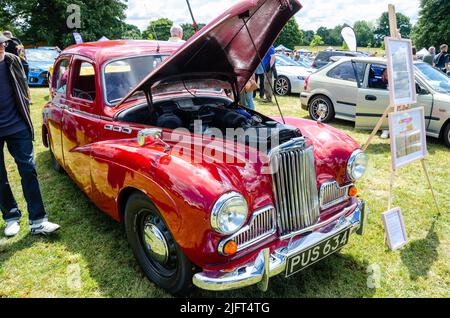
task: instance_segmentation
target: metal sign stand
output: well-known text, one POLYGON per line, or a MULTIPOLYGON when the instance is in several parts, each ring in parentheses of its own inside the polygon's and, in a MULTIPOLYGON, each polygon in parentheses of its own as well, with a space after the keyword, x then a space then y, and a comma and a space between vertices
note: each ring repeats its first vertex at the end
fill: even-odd
MULTIPOLYGON (((371 143, 373 139, 381 127, 383 122, 388 116, 392 109, 394 113, 400 110, 405 110, 410 108, 410 105, 404 105, 396 107, 389 105, 386 109, 381 118, 378 122, 362 149, 365 151, 371 143)), ((397 28, 397 20, 396 15, 395 6, 389 3, 389 20, 391 37, 401 39, 401 35, 397 28)), ((424 158, 421 161, 424 172, 429 185, 439 216, 440 212, 439 206, 437 201, 429 174, 426 165, 424 158)), ((395 181, 396 171, 391 165, 390 185, 388 203, 388 210, 391 210, 392 206, 393 198, 393 190, 395 181)))

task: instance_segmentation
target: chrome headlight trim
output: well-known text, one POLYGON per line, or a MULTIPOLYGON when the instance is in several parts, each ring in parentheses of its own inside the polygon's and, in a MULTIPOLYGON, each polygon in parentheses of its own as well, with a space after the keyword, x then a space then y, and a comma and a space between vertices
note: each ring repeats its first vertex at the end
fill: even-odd
POLYGON ((364 175, 367 169, 368 163, 368 158, 366 154, 360 149, 354 151, 350 157, 347 163, 347 176, 350 180, 355 181, 362 178, 364 175), (357 161, 357 159, 361 159, 361 157, 364 163, 365 161, 364 171, 359 175, 355 175, 355 164, 357 161))
POLYGON ((228 235, 235 233, 243 227, 248 216, 248 206, 247 202, 244 197, 240 193, 236 192, 230 192, 221 196, 215 203, 211 213, 211 225, 213 229, 217 232, 221 234, 228 235), (239 221, 239 223, 233 224, 233 228, 228 230, 224 228, 225 226, 221 220, 222 214, 227 212, 225 209, 232 203, 240 200, 243 207, 244 207, 245 213, 239 216, 239 218, 235 221, 239 221))

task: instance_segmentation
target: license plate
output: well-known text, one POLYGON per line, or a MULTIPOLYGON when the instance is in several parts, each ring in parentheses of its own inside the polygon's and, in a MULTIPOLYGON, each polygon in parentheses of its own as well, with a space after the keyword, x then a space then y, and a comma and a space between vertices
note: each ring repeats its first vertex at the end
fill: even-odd
POLYGON ((349 228, 307 249, 299 253, 288 258, 286 272, 286 278, 321 260, 339 250, 348 243, 349 238, 350 234, 350 228, 349 228))

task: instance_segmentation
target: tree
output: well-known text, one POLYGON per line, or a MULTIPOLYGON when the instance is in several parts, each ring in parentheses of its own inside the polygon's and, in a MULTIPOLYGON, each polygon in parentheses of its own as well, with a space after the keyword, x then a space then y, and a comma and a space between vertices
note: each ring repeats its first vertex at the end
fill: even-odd
POLYGON ((124 24, 124 29, 122 33, 122 38, 125 39, 132 39, 137 40, 142 39, 142 35, 141 32, 137 26, 128 24, 124 24))
POLYGON ((374 42, 375 38, 374 37, 374 32, 366 21, 356 21, 353 28, 354 30, 356 35, 357 41, 359 47, 367 47, 371 46, 374 42))
POLYGON ((324 41, 323 41, 321 36, 319 35, 314 35, 314 37, 310 44, 311 47, 315 47, 324 45, 324 41))
POLYGON ((121 38, 125 19, 125 12, 127 5, 121 0, 29 0, 13 1, 11 0, 9 9, 13 17, 18 21, 18 27, 23 32, 22 39, 24 43, 38 44, 65 47, 74 43, 72 33, 77 32, 81 33, 85 41, 95 41, 103 36, 113 39, 117 38, 121 38), (67 11, 69 5, 78 5, 80 9, 81 27, 78 29, 70 29, 66 21, 70 15, 67 11))
POLYGON ((170 30, 173 25, 173 21, 169 19, 165 18, 160 18, 160 19, 153 21, 151 21, 149 25, 145 31, 143 33, 143 38, 146 39, 156 40, 163 41, 167 41, 170 37, 170 30))
MULTIPOLYGON (((184 40, 188 40, 189 39, 195 34, 195 30, 193 24, 191 23, 185 23, 180 25, 183 29, 184 36, 184 40)), ((199 23, 198 25, 197 23, 198 29, 199 30, 201 30, 205 25, 206 24, 199 23)))
POLYGON ((421 0, 420 6, 419 19, 413 30, 413 39, 417 47, 425 47, 434 46, 437 48, 444 43, 448 43, 450 39, 450 21, 449 17, 450 7, 450 2, 447 0, 421 0))
MULTIPOLYGON (((384 37, 390 36, 389 16, 388 12, 384 12, 378 21, 378 26, 375 31, 375 37, 378 47, 384 41, 384 37)), ((396 13, 397 19, 397 23, 400 33, 403 38, 410 38, 412 29, 412 25, 409 18, 401 13, 396 13)))
POLYGON ((289 48, 293 49, 297 46, 298 46, 302 45, 303 41, 303 33, 300 29, 295 17, 292 17, 288 22, 283 29, 276 41, 274 45, 277 46, 281 44, 289 48))
POLYGON ((325 27, 321 27, 317 29, 316 35, 320 36, 323 42, 322 46, 324 44, 325 44, 329 45, 331 41, 330 36, 330 29, 328 29, 325 27))
POLYGON ((303 41, 302 45, 307 46, 311 43, 314 38, 315 32, 310 30, 308 31, 304 31, 303 34, 304 34, 303 41))

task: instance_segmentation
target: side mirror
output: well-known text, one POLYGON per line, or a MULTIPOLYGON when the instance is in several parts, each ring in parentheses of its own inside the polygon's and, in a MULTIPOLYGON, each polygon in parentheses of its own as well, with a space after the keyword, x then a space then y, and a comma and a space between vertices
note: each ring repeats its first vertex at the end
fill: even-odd
POLYGON ((428 95, 429 93, 426 89, 422 88, 417 82, 416 84, 416 91, 418 95, 428 95))
POLYGON ((162 140, 162 129, 156 128, 152 128, 150 129, 146 129, 139 131, 137 138, 138 145, 139 144, 142 148, 146 144, 148 139, 151 139, 152 142, 156 142, 162 144, 164 147, 166 153, 170 150, 170 146, 162 140))

